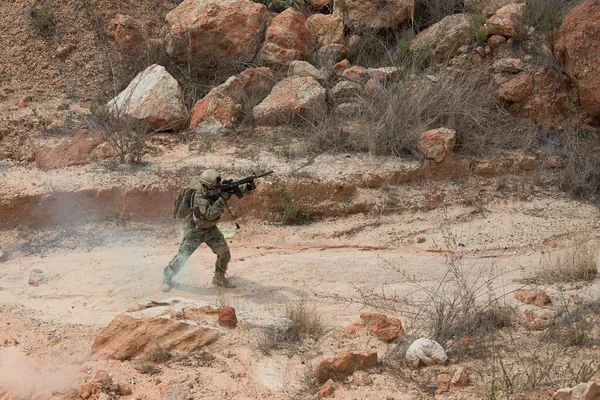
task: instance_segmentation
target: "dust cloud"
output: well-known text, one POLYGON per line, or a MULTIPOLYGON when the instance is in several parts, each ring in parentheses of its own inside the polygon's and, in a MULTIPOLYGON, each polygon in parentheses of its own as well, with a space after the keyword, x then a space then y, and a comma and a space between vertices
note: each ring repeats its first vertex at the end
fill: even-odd
POLYGON ((69 368, 53 368, 39 365, 25 355, 20 349, 13 347, 0 348, 0 398, 4 395, 20 399, 35 399, 50 398, 55 391, 62 391, 71 387, 76 378, 75 371, 69 368))

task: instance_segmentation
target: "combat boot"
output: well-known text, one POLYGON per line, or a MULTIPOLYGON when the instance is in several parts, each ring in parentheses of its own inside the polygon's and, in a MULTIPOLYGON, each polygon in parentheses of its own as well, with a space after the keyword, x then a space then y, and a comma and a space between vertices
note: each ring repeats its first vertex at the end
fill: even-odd
POLYGON ((236 286, 227 279, 224 272, 215 272, 213 276, 212 283, 215 285, 220 286, 226 288, 235 288, 236 286))
POLYGON ((165 276, 162 283, 161 288, 162 291, 165 292, 169 292, 173 286, 172 277, 165 276))

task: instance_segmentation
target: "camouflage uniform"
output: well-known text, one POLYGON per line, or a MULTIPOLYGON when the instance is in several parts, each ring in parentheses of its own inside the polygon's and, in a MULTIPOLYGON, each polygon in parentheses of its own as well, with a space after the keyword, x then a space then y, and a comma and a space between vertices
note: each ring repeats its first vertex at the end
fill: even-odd
POLYGON ((229 247, 222 234, 216 225, 218 220, 223 213, 226 202, 225 198, 221 197, 214 201, 207 196, 205 191, 201 189, 196 192, 193 201, 193 214, 186 218, 186 225, 184 232, 183 240, 179 248, 177 255, 172 259, 164 270, 165 277, 172 277, 176 275, 192 254, 202 243, 206 243, 213 253, 217 255, 217 259, 215 265, 215 273, 220 273, 224 274, 227 270, 227 266, 231 258, 229 247))
MULTIPOLYGON (((191 184, 190 187, 197 190, 194 195, 192 203, 192 213, 186 219, 186 225, 183 239, 177 254, 164 269, 164 278, 162 290, 167 292, 172 286, 172 278, 176 275, 192 254, 202 243, 206 243, 213 253, 217 255, 217 259, 215 263, 215 272, 212 282, 217 285, 227 287, 234 287, 225 276, 228 264, 231 259, 230 249, 223 235, 218 228, 216 224, 223 213, 231 194, 225 192, 215 199, 208 196, 206 189, 201 183, 191 184)), ((253 183, 239 187, 243 194, 255 188, 253 183)), ((211 170, 212 174, 217 174, 215 170, 211 170)))

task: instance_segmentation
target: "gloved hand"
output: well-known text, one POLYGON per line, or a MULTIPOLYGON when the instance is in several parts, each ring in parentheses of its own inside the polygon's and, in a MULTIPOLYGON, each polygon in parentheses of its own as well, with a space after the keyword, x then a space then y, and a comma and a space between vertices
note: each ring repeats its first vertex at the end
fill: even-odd
POLYGON ((232 196, 232 194, 228 192, 222 192, 220 196, 222 198, 226 201, 230 199, 232 196))
POLYGON ((246 190, 249 191, 256 189, 256 184, 253 180, 252 182, 246 184, 246 190))

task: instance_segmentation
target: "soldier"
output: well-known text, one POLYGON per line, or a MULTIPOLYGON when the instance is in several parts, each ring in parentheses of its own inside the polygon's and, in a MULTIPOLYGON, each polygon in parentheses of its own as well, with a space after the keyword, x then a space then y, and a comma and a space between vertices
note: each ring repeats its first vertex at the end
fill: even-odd
MULTIPOLYGON (((183 241, 181 243, 177 254, 164 269, 164 278, 161 289, 167 293, 173 286, 172 279, 178 272, 201 243, 206 243, 213 253, 217 255, 212 283, 225 288, 236 288, 225 276, 231 256, 229 246, 217 226, 217 222, 223 213, 227 202, 231 197, 231 193, 223 192, 216 198, 211 198, 208 194, 209 190, 216 189, 221 186, 221 175, 213 169, 207 169, 201 173, 197 181, 190 186, 195 190, 190 202, 191 212, 186 218, 183 241)), ((241 192, 247 192, 256 188, 254 181, 240 186, 241 192)))

